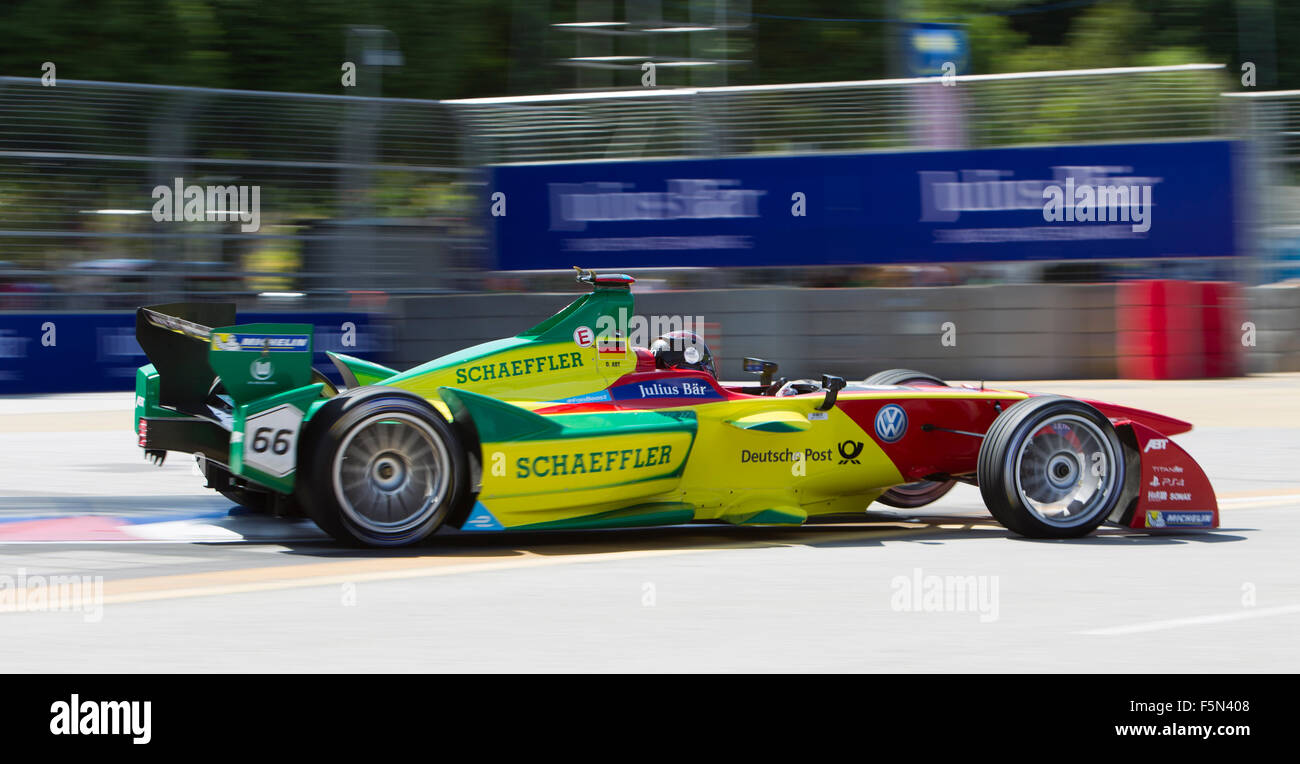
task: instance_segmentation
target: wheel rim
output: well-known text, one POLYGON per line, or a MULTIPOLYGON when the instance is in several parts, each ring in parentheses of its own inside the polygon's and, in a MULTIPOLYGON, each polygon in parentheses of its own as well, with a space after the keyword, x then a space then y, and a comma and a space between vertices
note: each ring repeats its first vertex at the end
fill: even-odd
POLYGON ((441 439, 428 423, 407 414, 381 414, 362 421, 348 432, 336 453, 333 466, 334 489, 344 516, 360 529, 384 536, 400 534, 424 524, 441 506, 450 482, 450 459, 441 439))
POLYGON ((1016 451, 1012 473, 1017 491, 1024 506, 1044 523, 1061 528, 1077 527, 1090 521, 1107 508, 1116 490, 1116 450, 1111 440, 1097 423, 1083 417, 1071 414, 1052 417, 1042 422, 1025 438, 1016 451))

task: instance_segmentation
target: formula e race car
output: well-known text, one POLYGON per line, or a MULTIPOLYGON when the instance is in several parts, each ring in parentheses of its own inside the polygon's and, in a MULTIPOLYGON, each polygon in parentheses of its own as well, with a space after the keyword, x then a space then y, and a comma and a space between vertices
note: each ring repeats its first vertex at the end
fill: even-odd
POLYGON ((197 454, 210 486, 244 507, 284 514, 302 511, 332 536, 350 544, 393 546, 417 543, 444 525, 482 531, 631 527, 711 521, 745 525, 802 525, 810 516, 858 514, 874 502, 910 509, 934 502, 959 481, 978 485, 988 509, 1005 528, 1028 537, 1059 538, 1086 535, 1105 522, 1128 528, 1214 528, 1219 524, 1215 495, 1203 471, 1169 436, 1190 430, 1186 422, 1120 405, 1015 391, 953 386, 920 372, 890 369, 853 385, 831 374, 816 380, 774 380, 777 364, 746 357, 743 369, 760 375, 752 384, 726 385, 716 380, 706 346, 635 348, 617 328, 632 312, 631 276, 578 271, 590 290, 555 315, 516 336, 479 344, 402 372, 349 356, 329 353, 346 384, 341 391, 312 366, 311 326, 298 324, 236 324, 233 304, 182 303, 138 309, 136 335, 150 362, 137 371, 136 424, 139 445, 159 463, 169 450, 197 454))

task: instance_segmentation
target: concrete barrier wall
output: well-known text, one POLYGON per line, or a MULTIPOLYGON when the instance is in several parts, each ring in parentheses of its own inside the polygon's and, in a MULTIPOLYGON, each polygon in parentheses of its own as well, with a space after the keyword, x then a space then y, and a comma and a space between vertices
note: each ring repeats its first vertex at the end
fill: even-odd
MULTIPOLYGON (((1116 284, 1075 285, 1009 285, 913 288, 703 290, 636 294, 637 316, 702 316, 720 361, 719 374, 728 379, 741 379, 740 359, 747 354, 779 362, 782 375, 815 377, 826 371, 857 379, 890 367, 914 368, 952 379, 1052 379, 1117 377, 1116 284), (945 345, 945 323, 953 324, 948 338, 956 344, 945 345)), ((398 300, 395 304, 397 362, 401 369, 481 341, 513 335, 551 315, 581 293, 567 294, 464 294, 398 300)), ((1300 371, 1300 287, 1248 287, 1240 317, 1256 325, 1256 345, 1242 347, 1246 372, 1300 371)))
MULTIPOLYGON (((919 288, 806 289, 794 288, 637 293, 635 314, 645 316, 701 316, 709 327, 710 340, 720 359, 719 375, 729 379, 743 378, 739 361, 747 354, 779 362, 782 375, 815 377, 826 371, 858 380, 878 370, 895 367, 915 368, 952 379, 1022 379, 1112 377, 1116 376, 1114 285, 1013 285, 919 288), (945 323, 953 324, 945 338, 945 323)), ((480 341, 514 334, 549 316, 581 293, 567 294, 472 294, 396 300, 395 350, 400 369, 480 341)))
MULTIPOLYGON (((1115 378, 1122 374, 1116 284, 1043 285, 1039 284, 917 288, 802 289, 790 288, 649 292, 636 294, 636 315, 647 317, 699 317, 720 361, 719 373, 725 380, 745 379, 739 363, 746 354, 779 362, 782 376, 793 378, 835 373, 855 381, 886 368, 912 368, 956 380, 1115 378)), ((317 324, 317 350, 342 350, 404 369, 482 341, 514 335, 548 317, 582 294, 577 288, 567 293, 532 294, 492 293, 396 298, 389 303, 391 314, 312 314, 301 318, 317 324), (346 320, 356 323, 358 346, 340 347, 339 326, 346 320)), ((145 361, 133 338, 134 313, 0 314, 0 393, 55 392, 130 389, 135 368, 145 361), (58 343, 43 343, 44 324, 57 323, 58 343)), ((1300 372, 1300 286, 1246 287, 1234 304, 1220 352, 1240 352, 1241 367, 1248 373, 1300 372), (1253 325, 1253 335, 1240 325, 1253 325)), ((286 314, 266 314, 262 320, 297 320, 286 314)), ((241 320, 253 321, 259 314, 241 314, 241 320)), ((316 365, 331 368, 320 356, 316 365)))
POLYGON ((1243 322, 1250 322, 1254 324, 1256 334, 1254 347, 1245 347, 1246 370, 1250 373, 1291 372, 1300 371, 1300 285, 1287 286, 1266 286, 1247 289, 1247 306, 1242 315, 1243 322))

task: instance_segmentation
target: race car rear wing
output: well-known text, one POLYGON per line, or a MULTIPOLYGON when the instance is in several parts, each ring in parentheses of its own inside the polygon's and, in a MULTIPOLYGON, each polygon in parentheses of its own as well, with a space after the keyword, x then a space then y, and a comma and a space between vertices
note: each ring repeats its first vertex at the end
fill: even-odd
POLYGON ((158 405, 191 414, 206 415, 208 399, 218 376, 225 394, 237 405, 307 385, 312 377, 312 325, 296 323, 260 323, 237 325, 235 305, 228 303, 175 303, 138 308, 137 312, 136 337, 158 376, 158 405))
POLYGON ((184 412, 197 414, 205 411, 204 404, 215 376, 208 362, 208 353, 213 326, 228 326, 236 321, 236 306, 232 303, 174 303, 138 308, 136 320, 136 338, 146 356, 158 373, 159 405, 184 412))

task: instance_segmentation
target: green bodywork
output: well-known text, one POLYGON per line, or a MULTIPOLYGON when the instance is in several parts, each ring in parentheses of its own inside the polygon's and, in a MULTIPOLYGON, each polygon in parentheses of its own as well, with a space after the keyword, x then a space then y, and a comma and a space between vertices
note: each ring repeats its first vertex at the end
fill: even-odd
MULTIPOLYGON (((311 325, 282 323, 239 324, 211 327, 201 325, 205 317, 234 315, 233 306, 182 303, 140 309, 136 333, 151 362, 137 369, 135 418, 137 434, 147 419, 191 420, 206 425, 217 424, 229 431, 229 449, 225 462, 232 474, 275 492, 292 493, 296 470, 259 469, 259 458, 282 461, 295 454, 301 429, 334 392, 313 379, 311 325), (222 383, 214 395, 224 402, 224 415, 211 411, 212 396, 208 388, 216 377, 222 383), (274 454, 277 436, 294 441, 286 453, 274 454)), ((482 343, 445 355, 404 372, 340 353, 327 353, 350 388, 381 384, 419 393, 447 414, 476 429, 486 441, 536 428, 539 436, 562 438, 587 437, 615 426, 621 434, 693 428, 694 424, 679 417, 652 412, 622 415, 616 423, 603 414, 565 417, 562 424, 500 400, 506 398, 530 399, 530 379, 510 380, 512 390, 503 391, 501 380, 463 380, 467 366, 547 352, 574 355, 575 330, 588 326, 593 332, 615 326, 632 312, 632 297, 626 284, 594 284, 592 290, 544 321, 512 337, 482 343)), ((575 362, 558 386, 541 384, 535 389, 551 397, 570 388, 577 392, 600 390, 636 362, 631 353, 629 359, 582 368, 575 362)))

